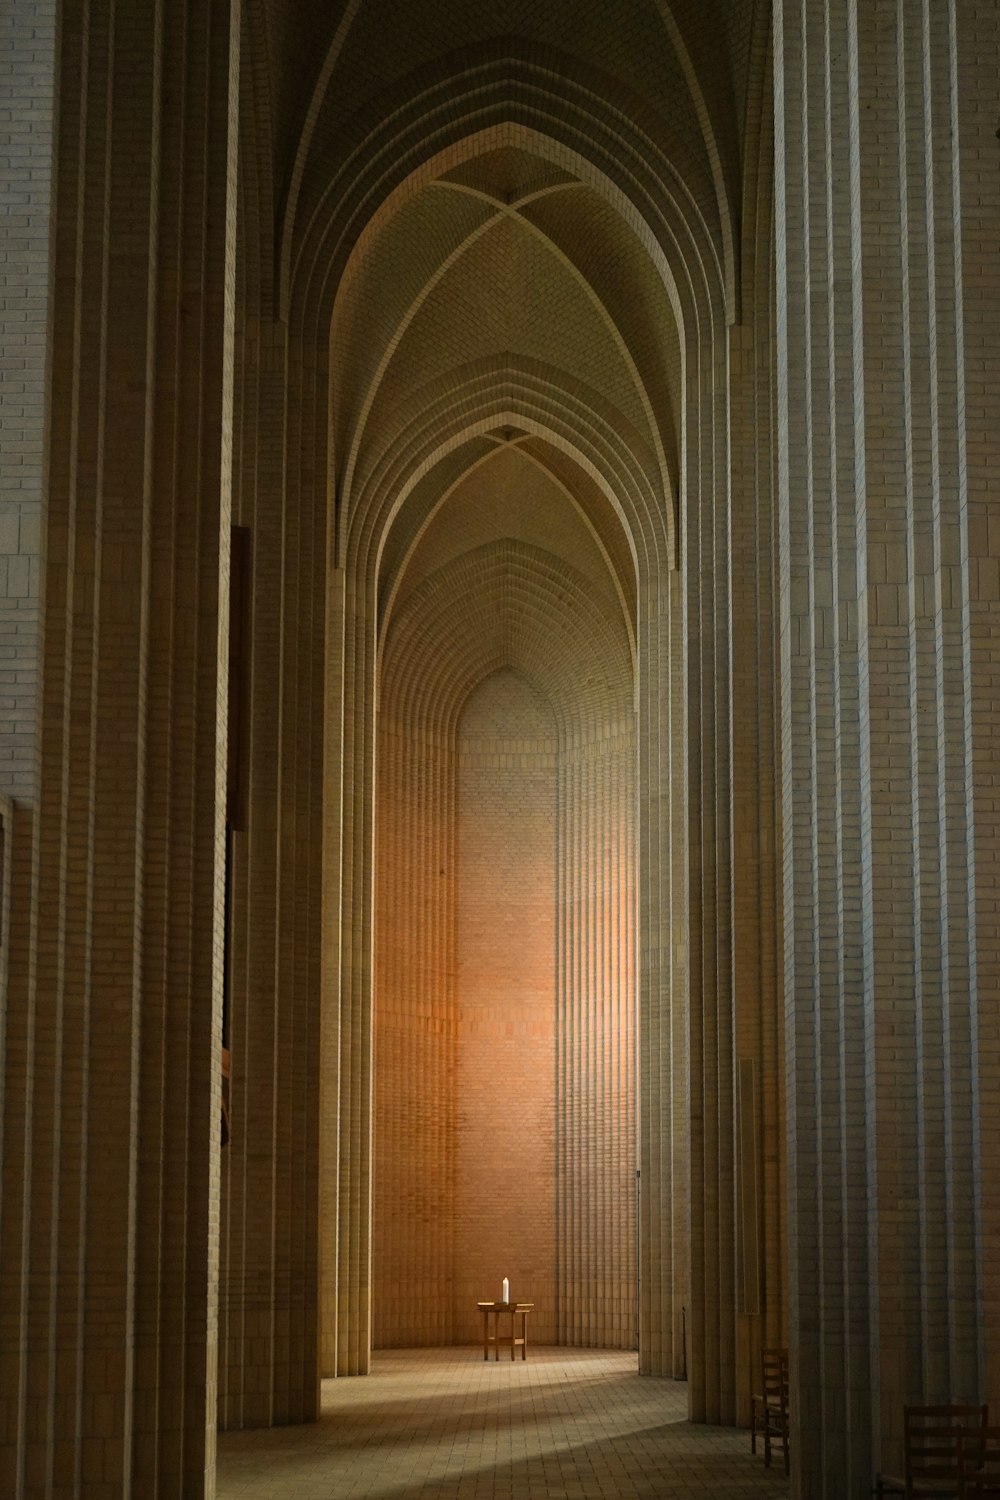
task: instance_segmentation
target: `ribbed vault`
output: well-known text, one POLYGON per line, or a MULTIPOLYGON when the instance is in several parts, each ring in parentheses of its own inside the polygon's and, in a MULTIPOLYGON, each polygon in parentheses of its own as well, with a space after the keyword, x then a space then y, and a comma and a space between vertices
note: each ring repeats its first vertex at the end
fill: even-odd
POLYGON ((399 511, 382 553, 379 620, 387 619, 397 598, 405 598, 424 576, 482 541, 514 536, 560 557, 586 576, 589 585, 618 603, 635 657, 635 564, 627 536, 608 497, 571 458, 547 441, 506 425, 456 447, 411 490, 399 511))
MULTIPOLYGON (((329 392, 326 418, 295 435, 296 450, 322 455, 334 523, 335 590, 328 655, 352 662, 343 684, 343 748, 332 768, 340 788, 375 783, 375 806, 360 806, 329 789, 344 818, 327 856, 327 889, 353 913, 355 937, 342 947, 333 989, 339 1014, 340 1140, 368 1099, 379 936, 371 907, 379 797, 398 807, 427 801, 420 787, 387 789, 376 769, 388 712, 424 726, 417 738, 437 767, 428 785, 447 786, 447 756, 469 692, 500 670, 532 682, 553 711, 559 744, 558 797, 565 797, 557 879, 577 904, 566 941, 586 952, 625 955, 606 983, 635 1025, 637 985, 647 987, 645 1057, 675 1088, 684 1064, 685 947, 665 934, 684 927, 685 802, 680 506, 707 509, 694 546, 723 544, 710 513, 720 498, 712 424, 724 391, 714 333, 725 327, 727 238, 696 122, 654 122, 629 90, 584 60, 506 40, 479 43, 395 82, 335 135, 319 119, 296 207, 295 250, 285 255, 282 288, 308 412, 314 380, 329 392), (584 528, 600 589, 567 585, 579 571, 558 545, 550 555, 494 518, 493 537, 408 585, 407 569, 451 516, 457 525, 476 486, 498 506, 512 503, 499 480, 509 447, 559 496, 563 523, 584 528), (609 911, 635 898, 637 876, 652 883, 642 949, 628 939, 634 916, 613 918, 619 944, 596 906, 595 854, 581 809, 589 800, 609 818, 608 847, 624 849, 609 911), (637 843, 632 821, 635 779, 655 813, 637 843), (431 644, 440 638, 463 644, 458 655, 431 644), (418 614, 430 628, 402 630, 418 614)), ((585 1308, 566 1265, 553 1274, 552 1318, 561 1338, 635 1341, 639 1328, 643 1368, 678 1368, 685 1192, 675 1159, 687 1146, 679 1137, 651 1166, 641 1211, 650 1217, 644 1244, 671 1296, 585 1308)), ((371 1340, 370 1228, 356 1218, 372 1187, 372 1157, 364 1142, 341 1158, 336 1212, 325 1215, 327 1244, 338 1243, 337 1314, 325 1331, 325 1369, 365 1369, 371 1340)), ((564 1006, 587 1031, 598 1003, 586 984, 570 984, 564 1006)), ((574 1133, 574 1164, 562 1174, 571 1195, 591 1149, 574 1133)), ((620 1180, 610 1199, 635 1211, 631 1185, 620 1180)), ((596 1228, 573 1247, 573 1255, 598 1255, 596 1228)), ((427 831, 449 815, 435 803, 421 826, 427 831)), ((630 1287, 637 1279, 618 1254, 615 1273, 630 1287)), ((401 767, 398 743, 386 763, 401 767)), ((615 1217, 620 1244, 632 1242, 615 1217)))
POLYGON ((393 711, 418 720, 429 734, 451 734, 468 693, 485 677, 506 667, 536 684, 551 705, 560 738, 566 745, 599 737, 605 725, 628 722, 633 710, 632 664, 621 614, 595 596, 593 589, 560 558, 508 538, 472 550, 427 578, 393 616, 381 676, 381 712, 393 711))
MULTIPOLYGON (((488 361, 477 370, 459 370, 436 401, 432 392, 425 393, 425 404, 417 404, 396 450, 388 455, 377 478, 386 502, 383 507, 358 517, 350 547, 374 570, 379 555, 372 538, 384 538, 386 524, 436 465, 460 448, 511 427, 546 441, 532 450, 548 467, 566 472, 580 470, 596 485, 624 528, 632 551, 668 563, 673 556, 671 519, 643 470, 641 448, 638 457, 613 425, 613 412, 592 408, 585 393, 565 379, 561 385, 546 380, 545 369, 520 367, 488 361), (572 462, 561 465, 559 455, 572 462)), ((570 481, 574 493, 585 494, 590 487, 575 477, 570 481)), ((469 452, 463 466, 474 460, 475 451, 469 452)), ((603 526, 609 536, 620 528, 603 526)))
MULTIPOLYGON (((478 129, 448 150, 438 150, 396 188, 353 241, 331 307, 330 372, 333 412, 328 461, 336 495, 341 550, 354 526, 365 532, 442 447, 481 423, 529 420, 563 435, 566 445, 583 453, 639 529, 664 528, 668 556, 676 550, 676 498, 681 487, 682 300, 659 244, 610 177, 589 171, 586 158, 565 149, 555 138, 509 121, 493 129, 478 129)), ((335 227, 328 214, 326 237, 313 248, 326 259, 335 227)), ((301 283, 307 296, 318 290, 310 277, 301 283)))

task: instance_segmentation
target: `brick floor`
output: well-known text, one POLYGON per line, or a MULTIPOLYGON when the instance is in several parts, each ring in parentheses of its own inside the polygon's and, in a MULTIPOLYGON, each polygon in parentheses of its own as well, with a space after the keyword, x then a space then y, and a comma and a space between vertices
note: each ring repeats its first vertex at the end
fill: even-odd
POLYGON ((784 1475, 750 1456, 747 1432, 687 1424, 685 1385, 637 1375, 634 1355, 600 1351, 535 1349, 526 1362, 485 1362, 472 1348, 378 1352, 371 1376, 325 1382, 322 1421, 312 1426, 226 1434, 220 1437, 218 1500, 453 1500, 627 1500, 788 1496, 784 1475))

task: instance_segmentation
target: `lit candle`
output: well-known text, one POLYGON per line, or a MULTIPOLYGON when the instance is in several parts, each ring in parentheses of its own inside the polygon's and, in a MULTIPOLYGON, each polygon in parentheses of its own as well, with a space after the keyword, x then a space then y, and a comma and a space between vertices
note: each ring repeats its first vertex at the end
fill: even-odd
POLYGON ((505 1304, 509 1303, 509 1279, 504 1277, 502 1284, 502 1302, 505 1304))

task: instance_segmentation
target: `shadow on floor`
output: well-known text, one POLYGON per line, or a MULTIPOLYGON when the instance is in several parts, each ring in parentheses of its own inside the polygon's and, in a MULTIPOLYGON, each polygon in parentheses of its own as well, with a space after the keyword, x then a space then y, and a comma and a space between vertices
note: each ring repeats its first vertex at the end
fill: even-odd
POLYGON ((784 1475, 751 1456, 746 1432, 688 1423, 686 1386, 639 1375, 623 1356, 545 1350, 534 1363, 487 1365, 454 1351, 394 1352, 377 1360, 371 1377, 325 1384, 323 1418, 313 1426, 227 1434, 220 1438, 218 1500, 501 1500, 775 1500, 789 1495, 784 1475))

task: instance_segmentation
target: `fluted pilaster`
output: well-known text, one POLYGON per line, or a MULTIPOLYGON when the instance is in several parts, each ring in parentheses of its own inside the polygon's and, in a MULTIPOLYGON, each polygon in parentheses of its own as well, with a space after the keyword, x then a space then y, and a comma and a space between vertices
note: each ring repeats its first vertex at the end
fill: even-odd
POLYGON ((955 6, 915 3, 858 5, 846 1, 815 7, 781 4, 776 13, 778 348, 781 534, 783 738, 791 1303, 798 1494, 866 1494, 873 1468, 900 1462, 903 1401, 974 1399, 981 1391, 982 1329, 976 1288, 984 1248, 977 1218, 976 1095, 968 1087, 975 1038, 975 929, 970 920, 972 841, 968 732, 973 689, 968 653, 969 592, 959 255, 955 6))
POLYGON ((228 2, 207 6, 67 6, 62 13, 48 468, 44 672, 39 722, 38 842, 26 987, 12 1000, 25 1036, 29 1092, 4 1148, 16 1143, 25 1186, 4 1249, 4 1344, 18 1351, 8 1430, 21 1435, 5 1452, 4 1483, 17 1494, 197 1496, 211 1483, 214 1443, 225 661, 232 373, 237 34, 228 2))

